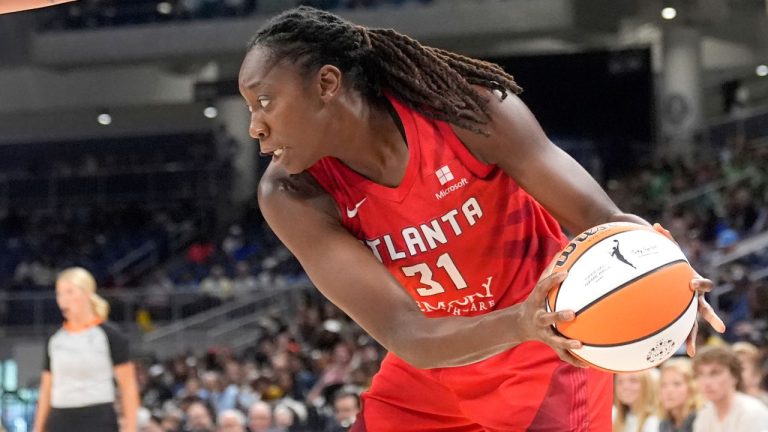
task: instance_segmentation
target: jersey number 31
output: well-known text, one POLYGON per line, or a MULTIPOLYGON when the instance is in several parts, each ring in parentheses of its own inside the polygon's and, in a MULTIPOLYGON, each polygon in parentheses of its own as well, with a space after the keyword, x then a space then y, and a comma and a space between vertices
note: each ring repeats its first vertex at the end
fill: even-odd
MULTIPOLYGON (((420 275, 420 283, 429 287, 420 287, 416 289, 417 293, 422 296, 430 296, 446 292, 441 284, 433 279, 433 273, 429 266, 425 263, 420 263, 412 266, 402 267, 403 273, 407 276, 411 276, 420 275)), ((439 269, 444 269, 447 273, 457 290, 466 288, 467 284, 461 275, 453 261, 447 252, 439 256, 436 265, 439 269)))

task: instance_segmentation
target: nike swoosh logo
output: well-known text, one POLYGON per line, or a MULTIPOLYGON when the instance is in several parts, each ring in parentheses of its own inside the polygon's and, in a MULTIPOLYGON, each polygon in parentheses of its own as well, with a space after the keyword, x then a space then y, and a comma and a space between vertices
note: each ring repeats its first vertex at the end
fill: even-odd
POLYGON ((366 197, 356 204, 356 205, 353 209, 349 209, 349 208, 346 209, 348 218, 352 218, 356 216, 358 212, 359 208, 367 199, 367 197, 366 197))

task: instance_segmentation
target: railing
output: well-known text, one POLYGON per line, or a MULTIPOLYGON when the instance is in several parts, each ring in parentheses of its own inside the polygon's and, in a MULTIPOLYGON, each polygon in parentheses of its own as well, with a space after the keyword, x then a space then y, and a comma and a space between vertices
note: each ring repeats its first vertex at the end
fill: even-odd
MULTIPOLYGON (((699 131, 699 137, 702 145, 714 153, 726 148, 729 144, 729 139, 742 138, 753 148, 768 146, 768 107, 763 106, 737 114, 727 116, 711 121, 699 131)), ((721 270, 725 266, 738 260, 753 254, 760 253, 768 249, 768 231, 740 240, 726 252, 717 251, 711 255, 707 264, 707 277, 716 281, 721 270)), ((738 175, 714 181, 676 195, 669 198, 666 202, 667 207, 675 207, 695 200, 707 195, 717 193, 739 183, 757 180, 763 173, 756 171, 747 171, 738 175)), ((717 312, 719 305, 719 297, 729 292, 734 287, 729 284, 715 288, 711 294, 711 303, 717 312)), ((751 269, 747 277, 751 282, 768 277, 768 268, 751 269)))
POLYGON ((280 288, 274 288, 226 303, 217 307, 182 320, 176 321, 144 336, 141 342, 141 348, 162 358, 180 352, 192 351, 199 353, 211 346, 222 344, 237 348, 249 343, 255 343, 261 333, 263 320, 276 316, 287 316, 293 313, 300 303, 301 295, 311 289, 310 285, 303 283, 280 288))
POLYGON ((748 255, 755 253, 768 248, 768 232, 764 232, 757 235, 745 239, 739 242, 727 253, 717 253, 710 259, 710 266, 713 268, 718 268, 722 266, 733 262, 748 255))
POLYGON ((749 275, 748 277, 751 282, 757 281, 768 277, 768 267, 764 267, 764 268, 752 271, 749 275))
MULTIPOLYGON (((3 324, 3 329, 10 333, 27 337, 39 337, 46 336, 50 330, 60 325, 62 318, 56 304, 55 294, 52 290, 43 292, 22 292, 14 293, 0 290, 0 311, 4 311, 3 324)), ((134 326, 136 311, 147 305, 148 299, 159 296, 167 296, 167 314, 169 321, 178 321, 191 314, 190 307, 204 300, 206 296, 197 292, 179 291, 159 294, 151 287, 145 288, 125 288, 118 290, 100 290, 99 294, 109 302, 112 308, 109 320, 125 326, 134 326)), ((154 322, 158 324, 163 322, 154 322)))
MULTIPOLYGON (((733 246, 727 253, 716 252, 709 261, 709 269, 707 277, 715 281, 719 279, 718 275, 722 267, 748 256, 768 249, 768 232, 764 232, 740 241, 733 246)), ((724 285, 716 287, 711 293, 711 303, 715 311, 719 313, 719 298, 733 289, 733 284, 724 285)), ((746 279, 753 282, 768 277, 768 268, 751 269, 746 279)))
POLYGON ((119 171, 113 170, 88 174, 37 176, 20 174, 0 176, 0 208, 46 208, 53 209, 62 204, 68 205, 77 204, 111 204, 136 201, 149 202, 162 202, 193 199, 198 200, 215 200, 219 194, 221 181, 229 175, 228 171, 218 168, 206 168, 171 165, 119 171))
POLYGON ((746 172, 732 177, 713 181, 698 187, 686 191, 670 197, 666 201, 667 207, 671 208, 690 202, 708 194, 720 191, 730 186, 735 185, 743 181, 753 179, 759 174, 755 172, 746 172))
POLYGON ((723 148, 727 143, 728 139, 735 136, 742 136, 749 140, 757 139, 768 136, 768 107, 757 107, 739 114, 730 115, 717 119, 709 121, 707 125, 700 129, 698 133, 701 144, 706 146, 711 150, 716 151, 723 148))
MULTIPOLYGON (((166 294, 169 312, 167 320, 152 320, 156 330, 144 334, 135 341, 137 350, 165 356, 189 350, 199 351, 211 346, 223 343, 237 348, 255 341, 261 333, 266 318, 291 315, 300 303, 301 295, 312 288, 306 282, 287 287, 275 288, 229 301, 201 312, 191 313, 190 308, 199 309, 200 304, 210 304, 210 298, 200 293, 179 291, 166 294)), ((10 343, 14 340, 41 340, 61 325, 62 319, 57 307, 54 292, 14 293, 0 292, 0 310, 6 310, 6 320, 13 320, 13 316, 21 314, 29 320, 19 323, 5 323, 3 339, 10 343)), ((112 306, 110 320, 132 334, 138 334, 139 330, 135 322, 136 310, 146 305, 147 297, 159 295, 150 287, 144 289, 104 290, 99 292, 112 306)))
POLYGON ((150 268, 156 265, 158 261, 157 243, 153 240, 148 240, 140 246, 128 253, 127 255, 110 265, 108 269, 109 275, 113 278, 115 286, 122 286, 133 277, 150 268))
MULTIPOLYGON (((710 121, 706 126, 700 129, 698 133, 701 145, 707 148, 700 150, 712 153, 712 157, 717 157, 717 153, 728 146, 728 140, 737 137, 742 137, 753 146, 768 145, 768 107, 760 107, 738 115, 732 115, 710 121)), ((670 197, 666 201, 667 207, 674 207, 692 201, 705 195, 719 191, 747 180, 754 180, 756 176, 761 175, 757 172, 749 171, 735 176, 714 181, 670 197)))

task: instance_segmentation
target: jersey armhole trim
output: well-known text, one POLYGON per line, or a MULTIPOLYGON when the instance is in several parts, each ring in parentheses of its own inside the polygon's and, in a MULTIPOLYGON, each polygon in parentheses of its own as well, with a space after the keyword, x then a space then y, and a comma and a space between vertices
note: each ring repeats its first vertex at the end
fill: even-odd
POLYGON ((484 178, 491 174, 497 166, 493 164, 488 164, 478 160, 458 137, 453 130, 450 124, 441 121, 436 123, 439 125, 440 131, 443 135, 446 143, 466 167, 476 176, 480 178, 484 178))

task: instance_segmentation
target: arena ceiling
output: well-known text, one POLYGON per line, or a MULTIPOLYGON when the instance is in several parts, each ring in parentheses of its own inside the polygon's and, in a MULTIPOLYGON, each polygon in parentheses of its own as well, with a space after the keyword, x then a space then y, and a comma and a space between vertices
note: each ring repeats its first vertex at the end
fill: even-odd
MULTIPOLYGON (((768 78, 760 79, 755 75, 755 66, 768 62, 768 0, 435 0, 425 6, 415 1, 398 8, 381 8, 339 12, 352 21, 375 27, 391 27, 411 35, 425 43, 477 56, 574 52, 594 49, 653 46, 654 70, 662 73, 664 69, 661 45, 666 27, 683 26, 699 29, 702 36, 702 81, 706 88, 717 88, 728 80, 742 80, 754 96, 768 98, 768 78), (663 7, 675 7, 678 12, 674 21, 661 18, 663 7)), ((194 87, 198 82, 231 80, 235 77, 248 39, 265 20, 266 15, 237 19, 174 22, 126 27, 37 32, 37 22, 45 11, 0 16, 0 127, 21 124, 19 117, 98 109, 109 105, 115 109, 155 105, 182 105, 195 102, 194 87)))

